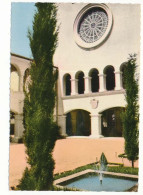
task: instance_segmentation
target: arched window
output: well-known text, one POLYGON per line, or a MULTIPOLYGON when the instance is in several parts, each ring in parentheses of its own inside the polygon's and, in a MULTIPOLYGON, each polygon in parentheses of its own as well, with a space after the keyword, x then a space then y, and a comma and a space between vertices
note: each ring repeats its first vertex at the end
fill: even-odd
POLYGON ((97 69, 93 69, 89 72, 89 76, 91 77, 91 91, 94 92, 98 92, 99 90, 99 76, 98 75, 99 73, 97 69))
POLYGON ((65 74, 67 75, 64 75, 63 83, 64 81, 63 85, 64 84, 63 88, 64 86, 64 95, 69 96, 67 95, 71 95, 71 78, 70 74, 65 74))
POLYGON ((10 83, 10 87, 11 91, 15 91, 15 92, 19 91, 19 75, 17 70, 12 64, 11 67, 11 74, 10 83))
POLYGON ((29 89, 28 88, 30 80, 30 75, 29 77, 30 72, 29 74, 29 69, 28 67, 25 71, 24 78, 24 85, 23 83, 24 90, 28 91, 29 89))
POLYGON ((113 90, 114 90, 115 86, 115 80, 114 67, 112 66, 107 66, 106 68, 105 66, 104 73, 106 76, 106 90, 110 90, 108 91, 113 90))
POLYGON ((85 87, 84 84, 84 73, 82 72, 78 72, 76 76, 77 81, 78 79, 77 84, 78 94, 84 94, 85 87))
POLYGON ((120 68, 121 74, 121 80, 122 86, 125 90, 125 73, 126 63, 123 63, 120 68))

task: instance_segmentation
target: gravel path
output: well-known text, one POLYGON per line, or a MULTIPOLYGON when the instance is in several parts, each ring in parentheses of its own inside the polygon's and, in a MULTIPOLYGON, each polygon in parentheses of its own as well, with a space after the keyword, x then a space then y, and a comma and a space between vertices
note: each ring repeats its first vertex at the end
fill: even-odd
MULTIPOLYGON (((57 173, 69 170, 71 170, 80 166, 88 164, 94 162, 98 159, 99 161, 102 151, 105 155, 109 163, 110 162, 115 162, 122 163, 122 159, 117 157, 119 154, 124 153, 124 139, 122 138, 105 138, 99 139, 79 138, 69 138, 65 139, 59 140, 56 143, 53 153, 53 156, 55 160, 55 168, 54 173, 57 173)), ((25 148, 24 144, 10 144, 10 156, 9 177, 9 186, 15 186, 18 184, 18 180, 22 177, 22 174, 24 170, 27 165, 26 160, 25 148)), ((127 166, 131 166, 131 162, 127 161, 129 160, 124 159, 124 165, 127 166)), ((138 161, 137 160, 134 167, 138 167, 138 161)))

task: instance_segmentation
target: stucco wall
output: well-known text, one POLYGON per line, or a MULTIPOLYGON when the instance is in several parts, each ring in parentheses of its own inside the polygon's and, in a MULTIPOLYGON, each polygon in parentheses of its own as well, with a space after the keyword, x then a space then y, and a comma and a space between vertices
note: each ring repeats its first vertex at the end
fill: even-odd
POLYGON ((10 110, 15 113, 18 114, 24 113, 23 112, 23 104, 24 96, 23 92, 11 92, 10 95, 10 110))
POLYGON ((87 111, 91 113, 92 114, 96 114, 101 112, 109 108, 116 107, 124 107, 126 103, 125 101, 125 97, 124 97, 123 93, 119 94, 114 94, 110 93, 110 95, 105 94, 103 95, 91 97, 90 96, 88 97, 68 99, 68 98, 63 100, 64 104, 64 113, 67 113, 73 110, 78 109, 82 109, 87 111), (94 99, 98 101, 98 105, 96 109, 92 108, 91 101, 93 99, 94 99))
POLYGON ((74 21, 78 13, 86 4, 65 4, 59 4, 59 19, 60 27, 59 36, 58 47, 56 51, 54 59, 54 63, 60 68, 60 72, 71 72, 79 70, 83 70, 84 72, 88 71, 91 67, 97 67, 100 73, 102 73, 105 66, 108 65, 114 65, 115 69, 118 71, 120 65, 127 60, 128 54, 133 53, 137 53, 139 56, 140 32, 140 6, 135 4, 107 4, 111 10, 113 14, 113 25, 111 33, 107 40, 99 47, 95 49, 88 51, 80 48, 75 42, 73 35, 73 27, 74 21))

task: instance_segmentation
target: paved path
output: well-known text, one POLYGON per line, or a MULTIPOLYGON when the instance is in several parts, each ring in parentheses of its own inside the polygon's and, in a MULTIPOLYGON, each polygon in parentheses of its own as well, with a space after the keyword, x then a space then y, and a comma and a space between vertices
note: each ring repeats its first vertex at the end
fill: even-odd
MULTIPOLYGON (((99 139, 79 138, 69 138, 65 139, 59 140, 56 143, 53 154, 53 156, 55 160, 55 168, 54 173, 57 173, 69 170, 71 170, 80 166, 95 162, 97 158, 99 161, 102 151, 105 155, 109 163, 110 162, 117 162, 122 163, 122 159, 117 157, 119 154, 124 153, 124 139, 122 138, 105 138, 99 139)), ((18 180, 20 179, 25 168, 27 166, 26 161, 25 148, 23 144, 10 144, 10 156, 9 177, 9 186, 14 186, 18 184, 18 180)), ((127 166, 131 166, 131 164, 128 160, 124 159, 124 165, 127 166)), ((137 160, 134 167, 138 167, 138 161, 137 160)))

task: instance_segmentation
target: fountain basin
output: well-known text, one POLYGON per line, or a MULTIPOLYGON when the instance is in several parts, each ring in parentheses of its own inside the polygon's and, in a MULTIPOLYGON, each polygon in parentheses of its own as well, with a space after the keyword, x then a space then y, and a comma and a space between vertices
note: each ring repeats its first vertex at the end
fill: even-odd
POLYGON ((90 170, 86 170, 81 172, 62 178, 57 180, 53 183, 59 187, 63 187, 72 188, 84 191, 108 191, 121 192, 126 191, 133 187, 133 186, 137 185, 138 181, 138 176, 134 175, 125 174, 109 172, 102 172, 104 176, 103 177, 102 185, 99 180, 99 171, 90 170))

